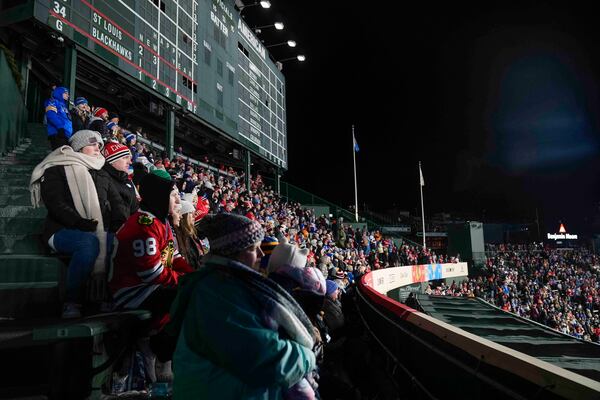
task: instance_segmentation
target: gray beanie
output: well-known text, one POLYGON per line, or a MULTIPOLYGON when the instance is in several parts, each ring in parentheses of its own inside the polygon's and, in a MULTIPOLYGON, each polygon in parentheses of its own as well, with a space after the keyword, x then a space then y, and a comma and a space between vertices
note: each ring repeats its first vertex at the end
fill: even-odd
POLYGON ((96 143, 100 143, 99 144, 100 151, 104 146, 104 144, 101 136, 98 132, 90 130, 80 130, 73 134, 69 140, 70 145, 75 152, 79 152, 83 147, 96 143))
POLYGON ((261 242, 264 236, 264 231, 259 223, 241 215, 222 213, 214 215, 207 215, 198 223, 197 228, 201 237, 205 236, 209 239, 210 252, 216 254, 224 256, 230 256, 246 249, 256 243, 261 242))

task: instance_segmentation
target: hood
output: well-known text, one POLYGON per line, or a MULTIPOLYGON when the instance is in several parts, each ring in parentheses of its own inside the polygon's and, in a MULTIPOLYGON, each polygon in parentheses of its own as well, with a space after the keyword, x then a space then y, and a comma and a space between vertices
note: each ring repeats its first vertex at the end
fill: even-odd
POLYGON ((63 98, 63 94, 66 92, 68 92, 68 89, 64 87, 58 87, 54 89, 52 93, 52 98, 62 103, 66 103, 64 99, 63 98))

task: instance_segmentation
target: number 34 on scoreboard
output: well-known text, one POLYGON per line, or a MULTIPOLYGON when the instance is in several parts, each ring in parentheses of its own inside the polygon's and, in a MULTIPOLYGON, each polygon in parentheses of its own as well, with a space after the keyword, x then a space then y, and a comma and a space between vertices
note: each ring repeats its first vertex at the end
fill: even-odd
MULTIPOLYGON (((66 18, 66 6, 61 4, 59 1, 53 1, 53 6, 52 8, 54 12, 55 13, 63 17, 64 18, 66 18)), ((55 24, 56 29, 62 32, 64 27, 63 23, 60 19, 56 19, 55 24)))

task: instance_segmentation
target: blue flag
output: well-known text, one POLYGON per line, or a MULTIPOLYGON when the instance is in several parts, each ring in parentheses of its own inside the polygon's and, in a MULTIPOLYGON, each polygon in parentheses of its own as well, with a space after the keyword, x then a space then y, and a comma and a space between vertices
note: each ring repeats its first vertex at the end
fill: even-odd
POLYGON ((354 150, 355 152, 359 152, 359 147, 357 142, 353 134, 353 140, 354 150))

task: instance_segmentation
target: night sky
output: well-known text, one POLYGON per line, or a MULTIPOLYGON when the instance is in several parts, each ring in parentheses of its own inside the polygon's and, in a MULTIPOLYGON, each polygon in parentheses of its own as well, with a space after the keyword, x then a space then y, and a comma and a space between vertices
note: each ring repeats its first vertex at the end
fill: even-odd
POLYGON ((359 203, 366 203, 370 209, 381 210, 395 206, 413 213, 419 208, 418 161, 423 163, 426 214, 443 211, 461 213, 472 218, 513 221, 534 220, 536 207, 550 232, 561 219, 571 232, 600 232, 596 218, 600 198, 598 187, 600 132, 598 88, 600 65, 597 16, 591 5, 532 2, 515 5, 499 4, 447 5, 428 3, 413 5, 398 2, 362 3, 319 2, 313 3, 273 0, 269 11, 254 6, 244 11, 246 21, 255 26, 282 20, 286 25, 285 31, 265 30, 260 36, 268 44, 295 38, 298 48, 275 47, 271 52, 279 59, 302 53, 308 57, 305 63, 285 62, 283 71, 286 76, 289 168, 283 179, 347 207, 354 202, 351 127, 353 123, 360 148, 357 158, 358 168, 359 203))

